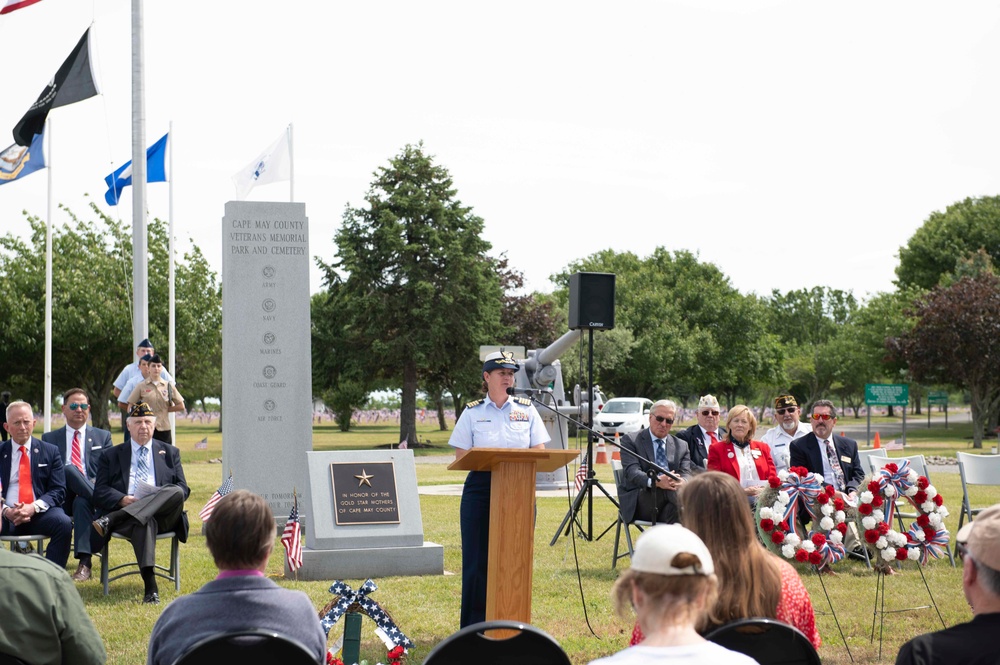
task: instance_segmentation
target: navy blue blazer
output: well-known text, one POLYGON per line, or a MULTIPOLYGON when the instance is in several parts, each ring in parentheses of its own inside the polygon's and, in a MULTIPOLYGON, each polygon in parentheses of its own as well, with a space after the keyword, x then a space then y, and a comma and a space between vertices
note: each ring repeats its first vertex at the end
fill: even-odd
MULTIPOLYGON (((711 440, 705 441, 701 426, 696 423, 692 426, 687 428, 676 434, 676 437, 684 441, 688 444, 691 462, 694 469, 703 471, 707 468, 708 450, 711 444, 711 440)), ((724 427, 720 426, 717 431, 717 436, 720 441, 724 439, 726 435, 726 431, 724 427)))
MULTIPOLYGON (((101 455, 94 492, 94 503, 98 517, 119 509, 119 502, 127 495, 131 466, 131 442, 115 445, 101 455)), ((154 466, 155 482, 158 487, 173 484, 182 488, 186 500, 191 492, 185 478, 178 449, 174 446, 152 439, 151 450, 154 466)), ((189 529, 187 513, 182 513, 182 524, 178 526, 178 539, 186 543, 189 529)))
MULTIPOLYGON (((62 506, 65 500, 66 484, 61 455, 55 446, 32 437, 29 443, 30 449, 31 478, 35 499, 44 501, 49 507, 62 506)), ((10 487, 10 481, 15 445, 12 439, 0 444, 0 480, 6 494, 6 488, 10 487)))
MULTIPOLYGON (((84 466, 87 472, 87 476, 92 482, 96 477, 99 459, 104 450, 112 447, 112 439, 109 431, 94 427, 88 424, 86 428, 86 441, 81 442, 81 451, 83 455, 84 466)), ((65 456, 67 426, 42 434, 42 441, 54 444, 61 456, 65 456)), ((70 464, 70 460, 63 458, 63 466, 70 464)))
MULTIPOLYGON (((865 471, 859 460, 857 442, 851 439, 834 434, 832 438, 841 467, 845 477, 846 488, 835 488, 841 491, 851 492, 856 490, 865 477, 865 471)), ((823 474, 823 466, 819 441, 814 433, 809 433, 792 441, 789 446, 790 454, 789 466, 801 466, 813 473, 823 474)))

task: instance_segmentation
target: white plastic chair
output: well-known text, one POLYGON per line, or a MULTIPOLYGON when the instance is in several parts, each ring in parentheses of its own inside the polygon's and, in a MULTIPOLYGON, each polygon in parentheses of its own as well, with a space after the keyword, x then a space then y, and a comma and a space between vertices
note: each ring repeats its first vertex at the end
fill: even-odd
MULTIPOLYGON (((963 497, 958 528, 960 530, 966 518, 971 522, 978 513, 986 507, 973 508, 969 496, 969 485, 1000 486, 1000 455, 979 455, 961 452, 956 452, 963 490, 963 497)), ((957 554, 957 541, 954 548, 957 554)))

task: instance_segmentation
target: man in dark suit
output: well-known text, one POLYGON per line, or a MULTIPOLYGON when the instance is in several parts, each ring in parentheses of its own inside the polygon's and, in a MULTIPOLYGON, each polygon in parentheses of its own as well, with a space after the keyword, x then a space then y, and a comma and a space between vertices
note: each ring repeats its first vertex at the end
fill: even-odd
POLYGON ((66 489, 64 472, 59 451, 55 446, 31 437, 35 422, 32 407, 24 401, 14 401, 6 409, 7 422, 3 424, 12 439, 0 444, 0 482, 5 493, 5 504, 2 509, 2 535, 44 535, 50 538, 45 557, 64 569, 68 560, 72 525, 70 519, 62 509, 66 489))
POLYGON ((707 469, 708 450, 712 444, 721 440, 725 437, 726 429, 719 426, 721 412, 719 402, 714 396, 709 394, 701 397, 696 411, 697 423, 679 433, 677 437, 687 443, 694 473, 700 473, 707 469))
POLYGON ((805 467, 808 471, 822 475, 826 484, 832 485, 836 490, 844 494, 849 501, 855 501, 858 487, 863 480, 865 473, 859 459, 857 442, 851 439, 832 434, 837 420, 836 408, 830 400, 819 400, 813 405, 811 417, 813 431, 792 441, 790 445, 790 467, 805 467))
POLYGON ((688 446, 677 438, 669 434, 676 414, 676 406, 670 399, 655 402, 650 412, 650 427, 632 435, 626 435, 621 442, 621 459, 623 466, 623 485, 619 493, 620 508, 623 520, 627 523, 636 519, 660 523, 676 523, 679 519, 679 503, 677 499, 677 491, 685 478, 689 477, 692 470, 688 446), (681 477, 679 481, 662 474, 652 475, 650 464, 639 459, 636 454, 665 468, 681 477))
POLYGON ((186 542, 189 526, 183 505, 190 492, 185 479, 178 450, 174 446, 152 439, 157 418, 146 403, 138 403, 130 410, 127 425, 132 441, 112 447, 100 457, 94 492, 94 503, 100 516, 92 523, 102 542, 113 532, 122 534, 131 541, 144 583, 144 603, 159 603, 158 589, 154 573, 156 536, 159 532, 177 531, 180 542, 186 542))
POLYGON ((73 577, 74 581, 83 582, 91 578, 93 548, 92 544, 93 532, 92 523, 94 519, 93 494, 99 458, 104 450, 112 447, 111 432, 87 425, 91 412, 87 392, 80 388, 72 388, 64 392, 62 410, 66 423, 65 427, 43 434, 42 440, 54 445, 60 452, 66 479, 67 492, 63 510, 72 516, 74 524, 74 554, 79 563, 73 577))
MULTIPOLYGON (((856 441, 832 433, 837 420, 835 404, 828 400, 819 400, 812 406, 811 421, 813 431, 789 443, 790 467, 804 467, 810 472, 822 475, 825 483, 834 487, 847 502, 857 503, 857 488, 863 481, 865 473, 860 463, 856 441)), ((855 526, 851 524, 844 539, 845 548, 852 554, 863 555, 860 549, 862 545, 855 526)))

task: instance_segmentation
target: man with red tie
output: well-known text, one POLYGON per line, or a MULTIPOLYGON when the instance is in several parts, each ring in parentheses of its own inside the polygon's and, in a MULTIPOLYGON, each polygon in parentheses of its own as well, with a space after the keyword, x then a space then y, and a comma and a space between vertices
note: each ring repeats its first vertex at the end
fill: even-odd
POLYGON ((99 458, 103 451, 112 447, 111 435, 109 431, 87 425, 91 411, 87 392, 81 388, 71 388, 63 394, 62 410, 66 422, 65 426, 42 435, 42 441, 53 444, 61 453, 67 488, 64 511, 72 515, 74 526, 74 554, 79 563, 73 579, 78 582, 89 580, 91 576, 93 547, 90 541, 94 538, 92 524, 94 517, 93 494, 99 458))
POLYGON ((35 421, 32 407, 24 401, 14 401, 6 409, 7 421, 4 425, 12 440, 0 443, 0 480, 3 488, 5 503, 2 509, 2 535, 44 535, 50 538, 45 557, 64 569, 68 559, 72 525, 70 519, 62 509, 66 488, 64 471, 59 451, 55 446, 32 437, 35 421))
POLYGON ((693 471, 697 473, 707 469, 708 451, 712 444, 724 438, 727 430, 719 426, 721 413, 719 402, 713 395, 709 394, 701 397, 696 411, 697 423, 677 434, 677 438, 681 439, 688 444, 693 471))

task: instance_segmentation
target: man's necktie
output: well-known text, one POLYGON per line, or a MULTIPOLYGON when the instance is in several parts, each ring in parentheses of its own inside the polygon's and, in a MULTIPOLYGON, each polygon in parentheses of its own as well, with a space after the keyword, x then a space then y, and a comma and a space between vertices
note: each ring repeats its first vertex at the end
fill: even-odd
POLYGON ((21 446, 21 457, 19 463, 19 492, 18 501, 22 504, 29 504, 34 502, 34 498, 31 473, 30 462, 26 446, 21 446))
POLYGON ((665 469, 668 469, 668 464, 665 443, 662 439, 656 439, 655 442, 654 459, 655 463, 665 469))
POLYGON ((79 471, 85 475, 82 459, 82 454, 80 440, 80 434, 79 430, 75 430, 73 436, 72 442, 71 461, 72 464, 79 469, 79 471))
POLYGON ((140 446, 138 453, 136 482, 148 482, 149 473, 149 469, 147 456, 149 451, 145 446, 140 446))
POLYGON ((831 440, 828 439, 824 441, 827 456, 837 482, 837 489, 841 491, 846 489, 845 477, 837 456, 835 449, 831 440))
POLYGON ((713 444, 718 442, 718 440, 715 432, 710 432, 708 433, 711 439, 711 443, 713 444))

